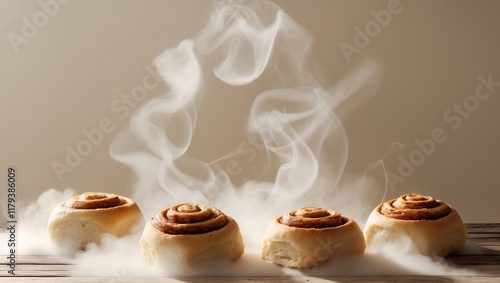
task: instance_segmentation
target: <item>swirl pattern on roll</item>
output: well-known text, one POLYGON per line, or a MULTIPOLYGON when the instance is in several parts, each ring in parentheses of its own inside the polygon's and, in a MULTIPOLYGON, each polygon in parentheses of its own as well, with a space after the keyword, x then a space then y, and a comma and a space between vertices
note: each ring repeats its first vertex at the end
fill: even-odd
POLYGON ((391 200, 384 203, 381 208, 380 213, 388 217, 403 220, 435 220, 446 216, 451 212, 451 208, 445 203, 428 196, 424 196, 417 194, 405 194, 396 199, 391 200))
POLYGON ((164 233, 176 235, 181 234, 200 234, 215 231, 224 227, 228 221, 226 215, 217 208, 201 204, 189 203, 182 203, 166 209, 157 214, 152 220, 153 226, 164 233))
POLYGON ((97 192, 87 192, 80 195, 74 197, 67 201, 64 206, 69 208, 78 209, 89 209, 110 208, 120 206, 126 203, 127 201, 114 194, 103 193, 97 192))
POLYGON ((292 210, 280 218, 280 223, 291 227, 304 228, 326 228, 339 226, 343 224, 342 214, 329 209, 313 207, 306 207, 296 210, 292 210))

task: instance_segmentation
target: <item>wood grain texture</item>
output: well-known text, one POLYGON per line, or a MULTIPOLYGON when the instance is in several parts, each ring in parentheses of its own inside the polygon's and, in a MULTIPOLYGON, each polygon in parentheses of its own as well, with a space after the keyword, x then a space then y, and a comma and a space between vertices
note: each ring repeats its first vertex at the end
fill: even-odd
MULTIPOLYGON (((477 223, 467 224, 468 236, 468 245, 472 247, 473 253, 466 250, 462 253, 449 256, 444 260, 450 265, 465 270, 476 272, 478 276, 451 277, 441 276, 399 276, 377 277, 310 277, 306 276, 300 277, 266 277, 244 278, 225 277, 193 278, 160 278, 146 277, 128 278, 118 277, 114 278, 92 277, 71 277, 74 262, 70 259, 62 256, 36 255, 21 255, 16 258, 16 276, 12 276, 7 273, 8 269, 6 257, 2 255, 0 259, 0 282, 35 282, 40 283, 49 282, 53 283, 64 282, 173 282, 235 282, 239 283, 262 282, 306 282, 311 283, 320 282, 500 282, 500 223, 477 223)), ((6 233, 5 226, 0 227, 0 233, 6 233)))
POLYGON ((300 277, 270 278, 263 277, 255 278, 181 278, 177 279, 171 278, 135 278, 113 279, 109 279, 97 277, 75 278, 66 277, 56 278, 30 278, 26 277, 22 278, 7 278, 1 282, 8 282, 59 283, 78 283, 101 282, 119 283, 124 282, 148 282, 171 283, 179 283, 183 282, 190 283, 212 283, 221 282, 244 283, 253 283, 257 282, 268 283, 291 282, 298 283, 325 283, 329 282, 336 283, 346 283, 355 282, 359 283, 378 282, 405 282, 409 283, 426 282, 450 282, 467 283, 471 282, 478 283, 483 283, 498 282, 498 278, 486 277, 481 277, 330 277, 326 278, 310 277, 300 277))

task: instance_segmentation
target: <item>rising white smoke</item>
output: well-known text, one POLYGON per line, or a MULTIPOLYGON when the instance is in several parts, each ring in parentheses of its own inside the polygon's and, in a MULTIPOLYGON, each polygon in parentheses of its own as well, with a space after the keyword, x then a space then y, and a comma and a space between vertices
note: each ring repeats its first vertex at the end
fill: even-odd
POLYGON ((269 1, 220 1, 215 3, 213 12, 205 28, 194 38, 182 41, 179 45, 160 54, 154 62, 169 91, 162 96, 149 101, 136 111, 131 119, 130 127, 117 136, 111 147, 111 156, 134 170, 138 179, 134 196, 148 218, 165 208, 180 202, 200 202, 216 206, 236 219, 240 225, 248 253, 258 254, 263 233, 270 220, 292 209, 305 206, 317 206, 333 208, 362 222, 370 212, 364 208, 377 204, 370 197, 359 198, 366 180, 358 181, 349 195, 344 193, 342 199, 335 193, 339 186, 347 159, 347 137, 337 111, 345 116, 354 106, 366 101, 375 93, 381 69, 375 62, 368 60, 334 85, 322 85, 310 68, 312 64, 309 51, 313 41, 310 35, 278 6, 269 1), (246 126, 239 132, 227 132, 227 135, 240 135, 242 142, 223 156, 212 161, 203 161, 188 155, 194 137, 203 100, 222 99, 213 93, 227 90, 235 93, 231 95, 255 95, 246 120, 246 126), (266 85, 258 94, 245 93, 245 85, 266 85))
MULTIPOLYGON (((385 188, 374 183, 371 177, 380 167, 368 170, 363 178, 345 181, 343 177, 348 153, 347 136, 341 121, 357 106, 369 100, 376 92, 381 72, 380 66, 373 61, 367 59, 334 85, 324 85, 310 68, 313 63, 309 51, 313 42, 311 36, 276 4, 266 1, 218 1, 206 26, 196 37, 184 40, 176 46, 166 50, 153 61, 169 92, 143 103, 131 118, 130 125, 115 137, 109 152, 114 159, 127 165, 136 173, 133 196, 148 220, 163 209, 180 202, 198 202, 216 206, 239 222, 245 244, 245 253, 243 258, 226 270, 199 271, 205 274, 243 276, 302 274, 265 263, 258 256, 263 233, 268 223, 276 217, 292 209, 308 206, 315 206, 331 208, 357 221, 362 227, 370 211, 381 199, 385 188), (228 129, 227 136, 239 135, 241 142, 222 156, 213 160, 201 160, 189 155, 194 140, 204 101, 220 99, 219 103, 224 106, 227 95, 251 95, 254 99, 239 131, 228 129), (259 93, 246 93, 257 89, 259 93)), ((147 268, 141 260, 136 235, 120 239, 106 236, 101 247, 91 246, 87 252, 77 255, 77 275, 85 274, 89 265, 94 266, 93 275, 114 276, 142 276, 158 274, 147 268)), ((355 263, 364 266, 365 274, 387 273, 411 274, 417 272, 388 260, 378 261, 368 255, 355 263)), ((321 275, 350 274, 352 270, 347 265, 336 262, 334 266, 307 272, 321 275)), ((427 270, 428 264, 422 264, 420 270, 427 270)))
POLYGON ((146 214, 151 215, 168 205, 180 201, 196 201, 219 205, 244 202, 265 207, 273 203, 274 210, 267 215, 273 215, 298 205, 331 203, 341 178, 347 158, 347 136, 335 109, 352 107, 353 96, 365 100, 375 91, 380 68, 373 62, 369 61, 333 86, 322 86, 310 68, 309 50, 313 40, 307 32, 274 3, 265 1, 222 1, 216 3, 208 24, 195 38, 186 40, 159 55, 154 62, 169 91, 161 97, 150 100, 137 110, 131 119, 130 127, 115 138, 111 147, 112 158, 131 166, 138 178, 135 197, 152 207, 146 214), (247 125, 240 133, 227 132, 228 135, 241 134, 242 144, 219 159, 209 162, 199 160, 187 154, 195 133, 199 110, 202 100, 214 99, 213 92, 218 90, 205 87, 224 84, 234 86, 257 84, 261 81, 274 83, 256 96, 248 114, 247 125), (158 202, 158 194, 165 199, 165 203, 158 202))

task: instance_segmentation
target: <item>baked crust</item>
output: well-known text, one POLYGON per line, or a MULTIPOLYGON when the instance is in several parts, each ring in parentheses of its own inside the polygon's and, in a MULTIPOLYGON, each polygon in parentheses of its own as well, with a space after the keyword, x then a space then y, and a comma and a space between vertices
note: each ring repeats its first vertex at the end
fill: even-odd
POLYGON ((397 209, 400 210, 399 215, 406 215, 406 218, 398 217, 391 217, 391 213, 386 215, 384 207, 391 206, 396 202, 403 203, 405 199, 409 196, 414 200, 420 196, 416 194, 401 195, 398 199, 393 199, 377 206, 370 215, 364 227, 364 233, 366 241, 368 247, 379 245, 386 245, 391 243, 397 241, 398 237, 404 237, 408 238, 419 253, 430 256, 436 256, 443 257, 453 252, 461 250, 465 245, 467 237, 467 232, 459 213, 452 207, 440 201, 433 200, 440 204, 436 206, 432 204, 431 210, 436 210, 435 214, 431 212, 427 203, 432 197, 422 196, 421 205, 415 203, 415 201, 410 205, 402 205, 397 209), (447 213, 443 215, 443 209, 447 213))
MULTIPOLYGON (((303 208, 298 210, 294 210, 288 213, 284 216, 277 217, 270 223, 265 233, 262 247, 261 256, 263 259, 281 266, 297 268, 309 268, 317 266, 327 261, 337 257, 351 255, 363 255, 365 248, 365 243, 362 232, 355 221, 334 211, 321 208, 303 208), (302 215, 304 224, 303 227, 287 226, 289 215, 302 215), (301 210, 314 211, 310 215, 301 212, 301 210), (330 221, 331 225, 324 225, 330 221), (317 227, 313 225, 316 221, 317 227)), ((300 221, 294 220, 293 224, 300 221)))
POLYGON ((87 244, 92 243, 99 244, 103 233, 108 233, 117 237, 121 237, 131 233, 133 228, 144 223, 143 215, 137 204, 129 198, 113 194, 93 192, 87 192, 60 203, 54 208, 49 218, 47 229, 49 236, 53 243, 57 246, 74 249, 84 249, 87 244))
POLYGON ((146 263, 152 266, 167 266, 173 264, 189 265, 206 263, 215 260, 228 261, 232 261, 241 257, 244 252, 244 247, 242 237, 237 222, 232 218, 224 214, 219 210, 213 207, 199 204, 190 204, 180 204, 162 211, 146 223, 140 240, 140 244, 143 258, 146 263), (168 217, 169 211, 177 210, 174 217, 168 217), (183 211, 178 209, 178 207, 191 207, 183 211), (197 206, 201 211, 194 211, 190 209, 197 206), (194 214, 194 221, 189 214, 194 214), (205 216, 199 217, 200 212, 205 216))

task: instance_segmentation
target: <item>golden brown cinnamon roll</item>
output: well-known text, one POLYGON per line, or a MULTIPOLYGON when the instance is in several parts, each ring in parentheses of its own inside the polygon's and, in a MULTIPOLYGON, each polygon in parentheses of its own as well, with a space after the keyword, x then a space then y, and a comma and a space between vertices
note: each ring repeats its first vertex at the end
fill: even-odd
POLYGON ((407 237, 418 251, 424 255, 435 256, 445 256, 463 248, 465 244, 467 236, 466 228, 461 218, 456 210, 444 202, 437 200, 429 196, 424 196, 417 194, 405 194, 396 199, 393 199, 381 204, 374 209, 370 215, 365 226, 364 231, 366 242, 368 247, 379 244, 389 244, 401 236, 407 237))
POLYGON ((146 223, 140 242, 143 260, 150 265, 189 264, 205 263, 214 260, 222 260, 231 261, 240 258, 244 251, 242 236, 236 221, 216 208, 201 204, 187 203, 175 205, 162 211, 146 223))
POLYGON ((84 249, 87 244, 92 243, 99 244, 102 233, 108 233, 118 237, 121 237, 130 233, 135 225, 139 225, 144 222, 143 216, 141 211, 135 202, 128 198, 119 195, 97 192, 87 192, 80 195, 76 196, 57 205, 53 210, 49 218, 48 225, 48 232, 52 242, 58 246, 74 249, 84 249))
POLYGON ((365 248, 365 243, 362 232, 356 222, 349 218, 343 216, 339 213, 329 209, 311 207, 307 207, 296 210, 292 210, 283 216, 278 217, 271 222, 265 232, 261 254, 262 259, 269 261, 278 265, 297 268, 311 268, 336 257, 347 255, 363 255, 365 248))

